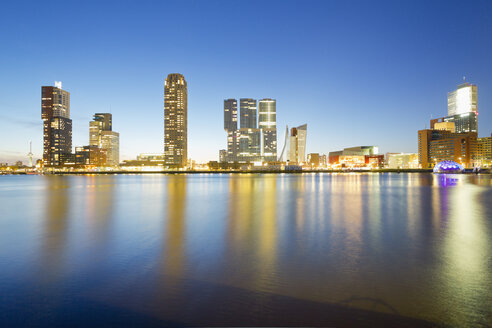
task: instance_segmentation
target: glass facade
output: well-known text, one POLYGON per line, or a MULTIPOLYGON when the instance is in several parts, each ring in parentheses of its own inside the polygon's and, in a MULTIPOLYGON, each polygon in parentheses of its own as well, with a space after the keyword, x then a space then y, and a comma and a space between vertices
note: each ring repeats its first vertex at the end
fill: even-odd
POLYGON ((72 148, 72 121, 70 118, 70 93, 57 87, 49 86, 43 86, 41 92, 42 96, 41 107, 41 115, 43 122, 43 162, 45 166, 59 166, 73 161, 72 148))
POLYGON ((262 141, 262 152, 263 160, 267 162, 277 161, 277 139, 276 116, 276 101, 272 99, 263 99, 259 101, 259 128, 261 129, 263 138, 262 141))
POLYGON ((185 167, 187 164, 187 84, 183 75, 175 73, 168 75, 165 81, 164 92, 164 152, 166 164, 179 167, 185 167))

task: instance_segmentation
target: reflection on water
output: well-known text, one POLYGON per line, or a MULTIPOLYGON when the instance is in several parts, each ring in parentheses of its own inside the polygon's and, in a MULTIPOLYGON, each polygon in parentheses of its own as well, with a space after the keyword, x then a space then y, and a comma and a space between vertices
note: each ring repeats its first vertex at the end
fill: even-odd
POLYGON ((489 326, 492 320, 492 178, 485 175, 388 174, 203 175, 14 176, 0 178, 0 296, 0 321, 10 326, 90 326, 96 324, 104 326, 216 325, 408 326, 489 326))

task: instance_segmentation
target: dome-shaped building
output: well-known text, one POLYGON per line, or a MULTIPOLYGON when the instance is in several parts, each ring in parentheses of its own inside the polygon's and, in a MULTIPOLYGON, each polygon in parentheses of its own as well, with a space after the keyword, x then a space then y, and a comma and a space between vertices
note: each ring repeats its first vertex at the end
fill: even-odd
POLYGON ((464 167, 456 162, 452 161, 443 161, 441 162, 440 162, 436 165, 435 166, 433 170, 434 173, 461 173, 464 171, 464 167))

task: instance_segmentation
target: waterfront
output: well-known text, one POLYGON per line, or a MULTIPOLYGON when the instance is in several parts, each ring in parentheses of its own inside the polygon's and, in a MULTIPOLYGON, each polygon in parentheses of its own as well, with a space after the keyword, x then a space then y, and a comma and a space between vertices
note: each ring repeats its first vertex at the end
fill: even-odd
POLYGON ((198 326, 243 325, 370 326, 491 326, 492 319, 492 180, 490 175, 452 175, 379 173, 313 174, 253 174, 6 176, 0 178, 0 321, 10 326, 84 326, 177 325, 198 326))

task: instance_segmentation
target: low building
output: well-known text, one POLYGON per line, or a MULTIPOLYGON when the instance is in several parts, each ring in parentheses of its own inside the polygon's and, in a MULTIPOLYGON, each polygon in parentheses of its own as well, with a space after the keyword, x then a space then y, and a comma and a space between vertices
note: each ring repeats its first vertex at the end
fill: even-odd
POLYGON ((308 164, 312 167, 319 167, 320 165, 320 157, 319 153, 309 153, 307 157, 308 164))
POLYGON ((442 161, 454 161, 466 168, 472 168, 480 165, 478 150, 477 132, 455 133, 445 130, 426 129, 418 131, 418 159, 420 168, 432 168, 438 163, 442 161))
POLYGON ((383 166, 384 162, 384 155, 378 155, 379 149, 377 146, 358 146, 356 147, 344 148, 343 150, 339 151, 330 152, 328 158, 329 164, 334 165, 339 165, 342 167, 356 168, 363 167, 368 167, 379 168, 383 166))
POLYGON ((488 167, 492 166, 492 134, 490 137, 486 137, 480 138, 477 139, 478 147, 477 146, 478 154, 478 158, 481 167, 488 167))
POLYGON ((92 166, 106 166, 107 163, 106 150, 95 146, 84 146, 80 147, 75 147, 75 165, 92 166))
POLYGON ((389 153, 387 159, 387 167, 393 169, 414 169, 419 167, 418 160, 418 154, 416 153, 389 153))

